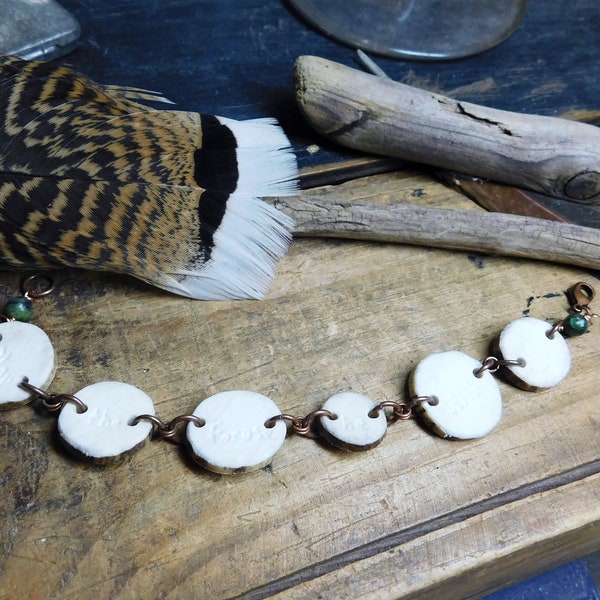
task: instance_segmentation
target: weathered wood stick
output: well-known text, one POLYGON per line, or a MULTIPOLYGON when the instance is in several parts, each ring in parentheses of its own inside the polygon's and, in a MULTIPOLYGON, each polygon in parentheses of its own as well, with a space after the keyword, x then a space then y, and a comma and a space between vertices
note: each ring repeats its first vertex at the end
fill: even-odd
POLYGON ((539 191, 549 195, 586 203, 600 203, 600 128, 559 118, 519 114, 470 104, 369 74, 315 56, 302 56, 297 61, 295 71, 297 101, 306 119, 318 132, 339 143, 360 150, 419 162, 539 191))
POLYGON ((420 245, 550 261, 594 269, 600 269, 600 230, 571 224, 523 216, 465 210, 432 209, 408 204, 382 205, 378 204, 329 201, 306 192, 295 198, 276 198, 271 200, 275 206, 296 220, 295 236, 334 237, 420 245))

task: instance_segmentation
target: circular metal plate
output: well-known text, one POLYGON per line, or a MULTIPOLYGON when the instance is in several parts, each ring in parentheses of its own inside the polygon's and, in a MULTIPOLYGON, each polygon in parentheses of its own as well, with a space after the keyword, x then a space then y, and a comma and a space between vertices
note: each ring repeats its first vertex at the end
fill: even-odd
POLYGON ((289 0, 295 9, 308 21, 327 34, 348 45, 378 54, 399 58, 427 60, 452 59, 480 53, 498 44, 508 37, 521 24, 527 5, 526 0, 507 0, 503 2, 485 0, 289 0))

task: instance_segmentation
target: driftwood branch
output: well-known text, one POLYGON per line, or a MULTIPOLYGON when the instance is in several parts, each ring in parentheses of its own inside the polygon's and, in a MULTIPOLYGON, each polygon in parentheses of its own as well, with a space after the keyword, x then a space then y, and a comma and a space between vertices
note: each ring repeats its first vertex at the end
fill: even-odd
POLYGON ((427 246, 550 261, 600 270, 600 230, 571 224, 515 215, 464 210, 436 209, 404 204, 385 205, 355 202, 336 202, 313 196, 307 191, 298 197, 272 199, 272 204, 296 220, 296 236, 347 238, 427 246))
POLYGON ((307 121, 320 133, 341 144, 367 152, 414 161, 539 191, 549 195, 591 204, 600 202, 600 128, 563 119, 503 111, 467 103, 378 77, 315 56, 302 56, 296 63, 296 95, 299 106, 307 121))

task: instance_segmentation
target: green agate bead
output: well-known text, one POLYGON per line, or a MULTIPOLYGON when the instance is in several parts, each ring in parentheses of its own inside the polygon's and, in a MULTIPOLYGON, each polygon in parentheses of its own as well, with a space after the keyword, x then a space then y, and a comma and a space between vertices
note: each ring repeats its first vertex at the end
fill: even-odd
POLYGON ((32 302, 29 298, 22 296, 17 296, 9 299, 5 307, 5 316, 10 319, 22 322, 29 322, 32 316, 33 310, 33 306, 32 302))
POLYGON ((584 333, 588 330, 589 322, 583 315, 579 314, 572 314, 563 320, 564 333, 568 336, 575 336, 580 335, 584 333))

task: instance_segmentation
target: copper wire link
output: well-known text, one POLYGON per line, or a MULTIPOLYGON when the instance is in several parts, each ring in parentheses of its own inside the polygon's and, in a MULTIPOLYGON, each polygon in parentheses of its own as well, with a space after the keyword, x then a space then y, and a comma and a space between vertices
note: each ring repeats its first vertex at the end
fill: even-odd
POLYGON ((136 416, 129 425, 134 426, 142 421, 146 421, 151 423, 153 427, 153 434, 160 439, 165 439, 177 443, 183 443, 184 437, 178 429, 178 425, 182 423, 192 423, 197 427, 202 427, 206 424, 205 420, 194 415, 188 414, 180 415, 167 422, 163 421, 154 415, 144 414, 136 416))
POLYGON ((526 362, 524 359, 520 358, 514 360, 506 359, 499 359, 493 356, 489 356, 484 359, 481 366, 473 371, 473 373, 477 378, 481 378, 486 371, 493 373, 497 372, 502 366, 515 366, 526 367, 526 362))
POLYGON ((556 333, 562 332, 564 329, 564 325, 563 320, 559 322, 555 323, 552 327, 546 334, 546 336, 550 339, 554 339, 556 333))
POLYGON ((43 274, 34 274, 24 279, 21 284, 21 290, 24 297, 30 300, 34 300, 45 296, 51 293, 54 289, 54 281, 51 276, 43 274), (45 285, 41 286, 37 285, 40 282, 45 282, 45 285))
POLYGON ((371 418, 377 418, 380 412, 386 408, 392 408, 392 413, 386 413, 386 418, 389 423, 399 420, 410 420, 414 415, 414 409, 418 404, 426 402, 432 406, 439 404, 439 399, 434 396, 413 396, 408 403, 401 403, 393 401, 383 401, 377 404, 367 415, 371 418))
POLYGON ((592 311, 588 306, 582 306, 578 312, 583 316, 589 321, 590 321, 595 318, 599 318, 600 316, 592 311))
MULTIPOLYGON (((588 306, 574 306, 573 311, 578 314, 579 314, 591 324, 592 319, 599 318, 600 316, 592 311, 588 306)), ((551 328, 545 335, 550 339, 554 339, 556 333, 562 333, 565 329, 564 320, 556 323, 551 328)))
MULTIPOLYGON (((595 290, 591 285, 585 282, 578 282, 567 290, 566 294, 572 311, 583 316, 590 324, 592 319, 599 318, 600 316, 592 311, 589 306, 595 295, 595 290)), ((564 320, 553 325, 546 335, 549 339, 553 339, 558 332, 562 333, 565 329, 564 320)))
MULTIPOLYGON (((24 298, 33 302, 34 301, 51 293, 54 289, 54 282, 52 277, 42 274, 34 274, 24 279, 21 284, 21 292, 24 298), (33 283, 39 280, 44 281, 46 285, 39 287, 33 283)), ((0 322, 14 322, 16 319, 5 314, 0 314, 0 322)))
POLYGON ((73 403, 76 407, 77 413, 81 414, 86 412, 88 409, 87 405, 77 397, 71 394, 50 394, 26 381, 20 382, 20 387, 32 393, 34 396, 39 398, 46 409, 51 412, 55 412, 61 410, 66 403, 73 403))
POLYGON ((319 438, 319 434, 314 431, 313 424, 316 419, 322 417, 326 417, 332 420, 338 419, 338 415, 326 409, 319 409, 310 413, 304 417, 299 417, 288 414, 282 414, 276 415, 265 421, 265 427, 270 428, 274 427, 277 421, 282 421, 290 423, 292 432, 296 434, 311 439, 319 438))
POLYGON ((598 318, 600 315, 593 312, 587 304, 579 304, 579 303, 572 306, 573 311, 578 314, 582 315, 590 324, 593 318, 598 318))
POLYGON ((577 312, 581 312, 585 309, 588 309, 589 305, 592 301, 595 295, 595 290, 591 285, 585 282, 578 282, 571 287, 567 292, 567 296, 569 300, 572 309, 577 312))

